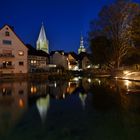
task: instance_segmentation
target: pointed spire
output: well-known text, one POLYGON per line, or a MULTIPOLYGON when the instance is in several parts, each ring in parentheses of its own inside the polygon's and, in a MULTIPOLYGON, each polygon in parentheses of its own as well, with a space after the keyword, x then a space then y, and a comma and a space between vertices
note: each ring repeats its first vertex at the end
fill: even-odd
POLYGON ((80 46, 78 50, 78 54, 80 54, 82 52, 86 52, 86 50, 84 46, 84 39, 81 31, 80 44, 80 46))
POLYGON ((38 40, 47 41, 47 40, 44 27, 43 22, 42 25, 39 36, 38 40))
POLYGON ((37 42, 37 50, 42 50, 48 53, 49 53, 49 43, 47 39, 44 26, 43 21, 42 24, 41 28, 37 42))

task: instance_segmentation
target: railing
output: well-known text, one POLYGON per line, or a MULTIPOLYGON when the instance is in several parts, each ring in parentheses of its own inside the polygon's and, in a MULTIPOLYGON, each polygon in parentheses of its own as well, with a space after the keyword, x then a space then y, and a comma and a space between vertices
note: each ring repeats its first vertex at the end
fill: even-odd
POLYGON ((11 57, 16 57, 12 54, 0 54, 0 57, 8 57, 6 58, 11 57))
POLYGON ((0 66, 0 69, 14 69, 16 67, 13 65, 9 65, 11 66, 0 66))

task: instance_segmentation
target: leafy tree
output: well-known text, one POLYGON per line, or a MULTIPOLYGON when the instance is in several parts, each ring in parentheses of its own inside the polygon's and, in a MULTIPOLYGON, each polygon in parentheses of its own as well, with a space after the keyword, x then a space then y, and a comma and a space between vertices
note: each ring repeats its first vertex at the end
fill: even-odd
POLYGON ((111 41, 104 36, 98 36, 96 37, 91 40, 90 41, 90 46, 92 47, 90 47, 93 54, 93 55, 92 59, 94 64, 100 64, 100 66, 105 65, 111 68, 112 68, 113 65, 112 60, 111 58, 113 57, 111 47, 111 41))
POLYGON ((137 14, 139 9, 139 5, 135 3, 133 3, 127 0, 116 0, 116 2, 110 5, 106 6, 103 7, 99 14, 99 16, 98 20, 94 20, 91 24, 91 26, 93 25, 89 34, 90 41, 94 38, 99 34, 100 35, 106 36, 111 42, 110 46, 113 56, 111 56, 114 62, 114 67, 119 68, 120 65, 124 57, 126 57, 133 49, 131 34, 132 20, 136 14, 137 14), (95 29, 93 28, 96 27, 95 29))

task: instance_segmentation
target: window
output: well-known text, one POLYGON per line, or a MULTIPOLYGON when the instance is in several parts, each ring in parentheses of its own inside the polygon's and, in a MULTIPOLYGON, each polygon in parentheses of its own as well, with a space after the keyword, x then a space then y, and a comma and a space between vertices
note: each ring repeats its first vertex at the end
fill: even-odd
POLYGON ((7 30, 5 33, 5 36, 10 36, 10 34, 7 30))
POLYGON ((11 45, 12 43, 12 41, 8 40, 3 40, 3 44, 6 45, 11 45))
POLYGON ((12 66, 12 63, 13 62, 9 61, 5 63, 7 63, 7 66, 12 66))
POLYGON ((24 64, 24 62, 20 61, 19 64, 21 66, 25 65, 24 64))
POLYGON ((23 56, 24 54, 24 52, 20 50, 19 53, 18 51, 19 56, 23 56))

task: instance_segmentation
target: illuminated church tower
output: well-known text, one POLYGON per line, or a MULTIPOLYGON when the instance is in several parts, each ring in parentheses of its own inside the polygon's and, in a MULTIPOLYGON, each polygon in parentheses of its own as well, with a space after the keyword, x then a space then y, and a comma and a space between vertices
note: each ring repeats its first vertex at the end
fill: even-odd
POLYGON ((78 50, 78 54, 80 54, 82 52, 86 52, 86 50, 84 46, 84 42, 83 37, 81 34, 80 45, 80 46, 78 50))
POLYGON ((39 34, 39 36, 37 42, 36 46, 37 44, 36 48, 37 50, 41 50, 44 51, 49 54, 49 42, 46 37, 44 26, 43 23, 39 34))

